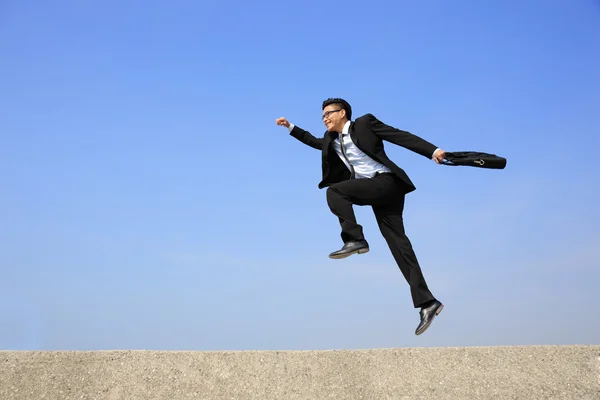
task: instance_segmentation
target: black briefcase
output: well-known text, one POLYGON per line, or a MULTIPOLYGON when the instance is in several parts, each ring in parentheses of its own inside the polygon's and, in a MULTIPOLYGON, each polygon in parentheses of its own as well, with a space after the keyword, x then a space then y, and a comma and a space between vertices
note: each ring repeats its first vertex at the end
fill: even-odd
POLYGON ((467 166, 492 169, 504 169, 507 162, 506 158, 492 154, 480 152, 466 151, 462 151, 458 152, 446 152, 443 164, 453 166, 467 166))

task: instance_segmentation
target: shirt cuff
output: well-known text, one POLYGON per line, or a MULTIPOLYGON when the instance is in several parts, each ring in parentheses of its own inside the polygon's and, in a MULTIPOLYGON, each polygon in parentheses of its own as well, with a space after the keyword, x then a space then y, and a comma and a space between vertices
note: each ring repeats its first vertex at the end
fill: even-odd
POLYGON ((288 128, 289 132, 291 132, 293 130, 294 126, 294 124, 290 123, 289 127, 288 128))
POLYGON ((431 157, 431 159, 433 159, 436 153, 437 152, 442 149, 438 148, 433 152, 433 153, 431 157))

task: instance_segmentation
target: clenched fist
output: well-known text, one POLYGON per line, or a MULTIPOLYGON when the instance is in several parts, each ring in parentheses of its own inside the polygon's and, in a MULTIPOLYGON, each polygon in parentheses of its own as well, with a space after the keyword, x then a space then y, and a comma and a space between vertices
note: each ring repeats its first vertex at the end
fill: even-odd
POLYGON ((286 127, 286 128, 290 126, 290 122, 284 117, 281 117, 276 119, 276 123, 278 126, 282 126, 286 127))

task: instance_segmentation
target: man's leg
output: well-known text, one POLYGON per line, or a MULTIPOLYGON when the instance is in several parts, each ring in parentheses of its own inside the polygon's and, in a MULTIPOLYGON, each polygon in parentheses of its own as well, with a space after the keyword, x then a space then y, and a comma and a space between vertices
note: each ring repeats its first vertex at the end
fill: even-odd
POLYGON ((400 196, 397 201, 384 206, 373 206, 374 213, 381 232, 386 241, 391 252, 399 268, 410 286, 413 303, 415 308, 421 307, 431 301, 436 299, 429 290, 411 243, 405 232, 403 221, 404 196, 400 196))
POLYGON ((430 325, 433 320, 443 309, 443 305, 433 296, 428 287, 413 249, 410 241, 406 235, 403 222, 404 194, 398 200, 387 205, 379 206, 373 206, 373 210, 380 229, 396 262, 410 287, 413 304, 415 308, 421 308, 420 313, 420 321, 414 334, 419 335, 425 331, 430 325))
POLYGON ((338 217, 341 228, 341 237, 344 243, 344 247, 330 255, 331 258, 343 258, 349 255, 368 251, 368 245, 364 238, 362 226, 357 223, 353 208, 353 205, 380 205, 385 204, 401 194, 392 174, 379 174, 372 178, 368 179, 353 179, 337 183, 331 186, 327 190, 327 201, 332 213, 338 217))

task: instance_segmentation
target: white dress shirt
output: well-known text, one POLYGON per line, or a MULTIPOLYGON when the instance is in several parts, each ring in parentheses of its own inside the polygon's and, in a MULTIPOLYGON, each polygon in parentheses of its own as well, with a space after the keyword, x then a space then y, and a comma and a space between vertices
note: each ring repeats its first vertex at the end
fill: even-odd
MULTIPOLYGON (((335 138, 333 141, 333 145, 336 152, 340 158, 348 168, 350 171, 351 169, 348 163, 354 168, 356 178, 372 178, 378 172, 382 173, 387 172, 391 172, 391 170, 384 165, 374 160, 358 148, 353 142, 349 133, 349 129, 351 122, 347 121, 344 126, 341 135, 345 151, 346 157, 342 154, 339 137, 335 138)), ((294 129, 294 124, 290 123, 288 128, 290 132, 294 129)), ((438 148, 433 154, 439 150, 438 148)))

